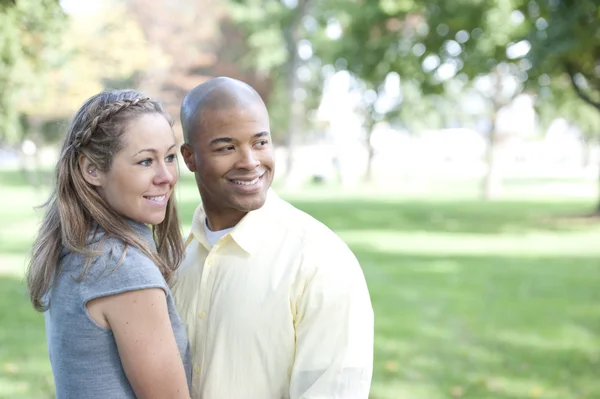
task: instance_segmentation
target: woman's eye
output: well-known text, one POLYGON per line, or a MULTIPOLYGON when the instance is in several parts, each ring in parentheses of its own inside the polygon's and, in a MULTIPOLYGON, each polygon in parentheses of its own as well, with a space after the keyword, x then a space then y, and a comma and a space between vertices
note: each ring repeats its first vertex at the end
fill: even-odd
POLYGON ((171 154, 166 157, 166 162, 171 163, 175 161, 177 157, 176 154, 171 154))
POLYGON ((147 159, 140 161, 138 164, 142 166, 151 166, 152 162, 152 160, 150 159, 147 159))

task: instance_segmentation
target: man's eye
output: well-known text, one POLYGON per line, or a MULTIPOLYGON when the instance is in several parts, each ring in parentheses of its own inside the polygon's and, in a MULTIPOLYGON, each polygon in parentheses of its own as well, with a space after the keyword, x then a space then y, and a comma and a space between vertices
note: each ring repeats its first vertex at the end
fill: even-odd
POLYGON ((226 146, 224 147, 218 148, 216 151, 222 152, 231 151, 235 148, 232 146, 226 146))

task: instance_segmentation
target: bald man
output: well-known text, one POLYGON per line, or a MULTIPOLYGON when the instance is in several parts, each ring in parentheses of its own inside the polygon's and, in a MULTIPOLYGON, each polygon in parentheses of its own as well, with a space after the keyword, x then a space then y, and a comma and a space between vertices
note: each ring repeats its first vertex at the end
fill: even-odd
POLYGON ((184 99, 181 111, 184 140, 181 151, 188 169, 194 173, 201 200, 193 218, 191 232, 187 239, 186 255, 172 290, 180 314, 186 326, 192 350, 192 397, 198 399, 234 399, 367 398, 371 384, 373 355, 373 312, 367 286, 359 263, 345 243, 323 224, 279 198, 271 188, 275 167, 268 112, 262 100, 253 88, 237 80, 221 77, 211 80, 193 89, 184 99))

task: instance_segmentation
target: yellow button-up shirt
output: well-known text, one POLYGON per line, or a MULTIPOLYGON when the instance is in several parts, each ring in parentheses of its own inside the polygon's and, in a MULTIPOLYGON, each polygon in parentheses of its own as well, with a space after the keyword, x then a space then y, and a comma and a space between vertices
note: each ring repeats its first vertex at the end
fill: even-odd
POLYGON ((355 257, 343 241, 324 225, 281 199, 270 189, 265 206, 249 213, 211 248, 207 241, 204 227, 205 213, 200 205, 195 212, 184 260, 172 289, 177 307, 186 327, 192 351, 192 399, 234 399, 367 398, 372 377, 374 316, 364 275, 355 257))

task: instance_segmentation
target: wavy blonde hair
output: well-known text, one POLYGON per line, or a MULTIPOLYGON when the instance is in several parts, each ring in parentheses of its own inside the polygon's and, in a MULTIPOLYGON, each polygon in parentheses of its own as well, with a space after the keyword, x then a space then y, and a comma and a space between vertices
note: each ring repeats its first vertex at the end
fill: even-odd
POLYGON ((90 235, 95 233, 95 224, 105 232, 105 236, 120 239, 125 243, 125 248, 132 246, 139 249, 155 262, 165 279, 169 281, 183 258, 184 249, 174 195, 169 199, 164 220, 152 228, 157 250, 153 250, 123 217, 112 208, 84 178, 79 166, 79 158, 86 157, 101 171, 106 172, 110 169, 115 155, 124 147, 124 136, 129 125, 142 115, 156 113, 164 116, 172 126, 173 121, 159 103, 133 90, 107 90, 89 98, 78 111, 68 127, 55 172, 53 193, 43 206, 46 210, 39 232, 33 246, 26 279, 32 304, 37 311, 48 310, 49 303, 44 303, 44 297, 51 285, 53 278, 60 273, 59 257, 62 249, 83 253, 88 261, 82 269, 81 279, 99 252, 89 248, 90 235))

